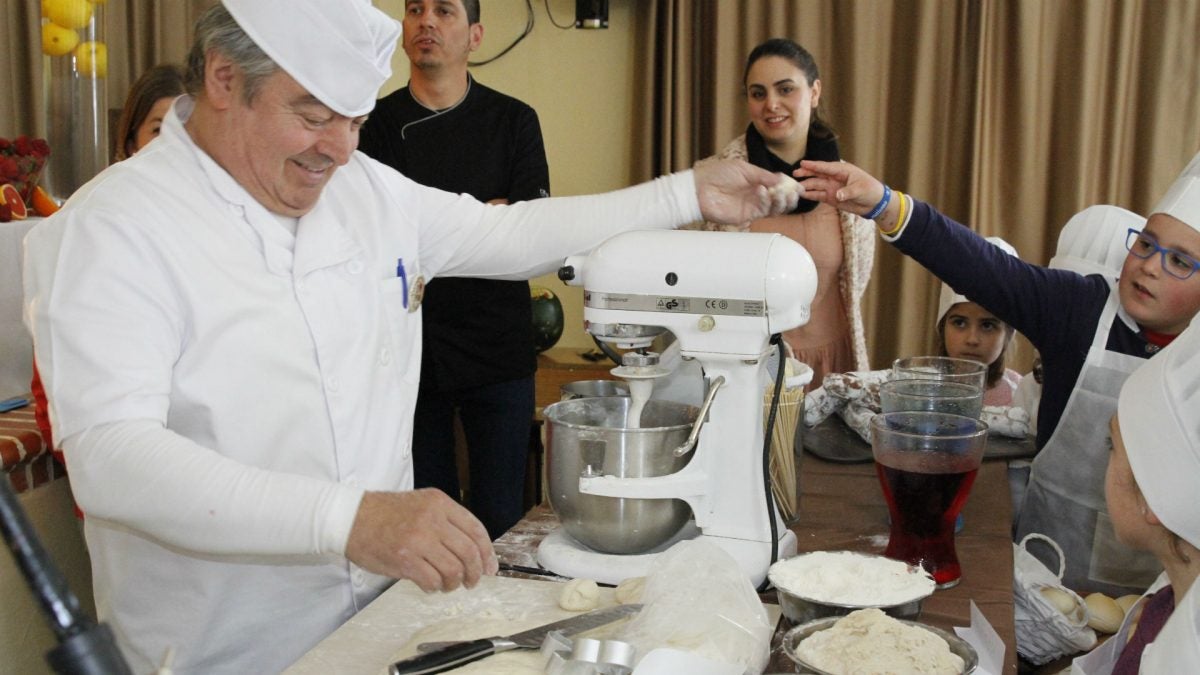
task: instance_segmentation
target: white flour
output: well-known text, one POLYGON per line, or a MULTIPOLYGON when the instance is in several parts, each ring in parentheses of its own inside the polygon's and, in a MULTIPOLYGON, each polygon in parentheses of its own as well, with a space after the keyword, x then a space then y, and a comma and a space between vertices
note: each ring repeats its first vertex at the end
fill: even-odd
POLYGON ((843 605, 871 607, 897 605, 930 595, 934 588, 934 580, 920 568, 910 569, 907 563, 876 556, 866 556, 850 552, 828 552, 820 551, 798 556, 775 563, 769 570, 770 581, 778 589, 815 601, 843 605))

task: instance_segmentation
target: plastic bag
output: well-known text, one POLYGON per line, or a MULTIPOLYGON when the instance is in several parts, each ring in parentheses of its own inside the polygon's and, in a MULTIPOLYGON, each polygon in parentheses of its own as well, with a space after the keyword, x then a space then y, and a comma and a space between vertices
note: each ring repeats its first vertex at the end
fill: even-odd
POLYGON ((731 555, 717 546, 700 539, 679 542, 656 558, 647 577, 641 600, 645 607, 619 632, 618 639, 634 644, 639 661, 656 648, 667 647, 683 650, 716 662, 742 666, 745 673, 760 673, 767 666, 773 629, 762 603, 750 582, 731 555))
POLYGON ((1029 435, 1030 427, 1030 415, 1023 407, 1015 406, 983 406, 980 419, 988 425, 990 435, 998 435, 1013 438, 1022 439, 1029 435))
POLYGON ((1014 605, 1017 651, 1030 662, 1040 665, 1062 656, 1090 649, 1097 643, 1096 634, 1087 626, 1088 614, 1085 601, 1060 583, 1066 562, 1061 548, 1050 538, 1040 534, 1030 534, 1014 545, 1014 605), (1025 544, 1032 538, 1043 540, 1057 552, 1059 560, 1059 571, 1056 575, 1026 549, 1025 544), (1073 600, 1075 608, 1067 615, 1054 606, 1042 592, 1043 588, 1054 588, 1073 600))

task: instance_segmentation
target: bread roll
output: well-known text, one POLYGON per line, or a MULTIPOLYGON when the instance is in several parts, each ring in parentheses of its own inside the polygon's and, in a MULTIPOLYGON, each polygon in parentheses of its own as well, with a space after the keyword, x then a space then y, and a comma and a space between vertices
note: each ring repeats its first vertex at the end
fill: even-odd
POLYGON ((1131 607, 1143 596, 1134 594, 1128 594, 1115 599, 1116 603, 1121 607, 1123 614, 1128 614, 1131 607))
POLYGON ((1119 629, 1124 618, 1124 612, 1114 599, 1102 593, 1092 593, 1085 598, 1089 613, 1088 626, 1099 632, 1109 634, 1115 633, 1119 629))
POLYGON ((1066 616, 1070 617, 1075 610, 1076 606, 1076 599, 1070 594, 1058 588, 1047 586, 1039 589, 1044 598, 1061 613, 1066 616))

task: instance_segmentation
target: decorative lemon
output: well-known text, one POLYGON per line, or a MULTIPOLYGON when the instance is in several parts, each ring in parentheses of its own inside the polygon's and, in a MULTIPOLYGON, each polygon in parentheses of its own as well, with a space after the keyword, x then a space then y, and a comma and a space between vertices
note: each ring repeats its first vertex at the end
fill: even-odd
POLYGON ((93 11, 93 5, 87 0, 43 0, 43 12, 52 22, 69 29, 78 29, 87 26, 92 19, 93 11))
POLYGON ((71 53, 79 43, 79 36, 74 30, 68 29, 51 22, 42 24, 42 50, 44 54, 51 56, 61 56, 71 53))
POLYGON ((105 78, 107 73, 107 46, 101 42, 83 42, 75 49, 76 71, 81 75, 96 78, 105 78))

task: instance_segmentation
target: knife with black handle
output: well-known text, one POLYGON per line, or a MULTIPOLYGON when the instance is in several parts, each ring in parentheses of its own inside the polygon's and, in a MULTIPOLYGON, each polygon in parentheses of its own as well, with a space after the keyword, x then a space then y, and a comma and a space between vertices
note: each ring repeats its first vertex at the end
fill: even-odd
POLYGON ((557 631, 568 637, 615 621, 637 613, 642 608, 641 604, 627 604, 597 610, 558 621, 506 637, 486 638, 452 644, 435 650, 393 663, 389 668, 389 675, 428 675, 447 671, 481 659, 493 654, 518 649, 539 649, 548 633, 557 631))

